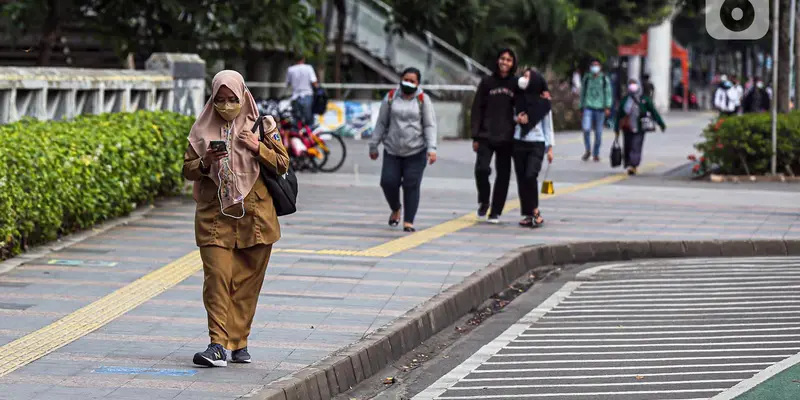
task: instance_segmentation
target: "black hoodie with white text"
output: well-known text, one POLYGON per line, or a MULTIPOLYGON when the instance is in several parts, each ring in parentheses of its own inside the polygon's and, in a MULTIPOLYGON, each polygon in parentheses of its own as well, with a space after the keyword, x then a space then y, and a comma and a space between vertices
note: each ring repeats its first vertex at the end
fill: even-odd
POLYGON ((471 135, 473 140, 486 140, 490 142, 499 144, 512 142, 515 126, 514 117, 515 95, 519 90, 517 86, 517 77, 511 74, 503 78, 496 73, 482 79, 477 89, 471 112, 471 135))

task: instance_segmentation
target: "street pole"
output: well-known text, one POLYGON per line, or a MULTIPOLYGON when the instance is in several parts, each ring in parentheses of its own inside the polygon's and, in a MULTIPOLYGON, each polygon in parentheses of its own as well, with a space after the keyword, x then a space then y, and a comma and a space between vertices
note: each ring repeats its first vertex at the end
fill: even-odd
MULTIPOLYGON (((789 56, 790 70, 789 90, 787 90, 787 96, 789 96, 789 104, 791 104, 791 94, 793 86, 793 81, 792 77, 797 80, 797 76, 794 76, 794 70, 795 58, 794 54, 795 32, 795 27, 797 16, 796 5, 796 0, 791 0, 790 5, 790 11, 789 15, 793 17, 790 20, 790 43, 789 50, 787 54, 789 56)), ((795 108, 797 108, 797 98, 800 94, 795 93, 795 108)))
POLYGON ((772 175, 777 175, 777 111, 778 83, 779 41, 779 15, 780 0, 774 0, 773 17, 773 50, 772 73, 772 92, 773 92, 771 104, 772 110, 772 119, 771 124, 772 144, 771 171, 772 175))

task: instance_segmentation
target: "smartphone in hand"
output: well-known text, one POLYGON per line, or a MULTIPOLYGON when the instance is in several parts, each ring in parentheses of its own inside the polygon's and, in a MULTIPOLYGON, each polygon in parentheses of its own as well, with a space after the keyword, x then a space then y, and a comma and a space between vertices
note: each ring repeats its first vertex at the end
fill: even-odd
POLYGON ((210 144, 211 149, 215 151, 216 152, 226 152, 226 142, 221 140, 214 140, 216 141, 211 141, 210 144))

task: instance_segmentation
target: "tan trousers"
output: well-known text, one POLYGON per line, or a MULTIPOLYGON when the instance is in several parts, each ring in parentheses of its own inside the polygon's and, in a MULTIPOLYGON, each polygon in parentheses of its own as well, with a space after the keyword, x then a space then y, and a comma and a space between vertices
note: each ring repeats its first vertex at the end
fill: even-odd
POLYGON ((230 249, 214 246, 200 246, 200 253, 203 264, 204 274, 203 299, 208 318, 208 328, 211 343, 217 343, 230 350, 237 350, 247 346, 247 342, 272 249, 272 245, 258 245, 242 249, 230 249))

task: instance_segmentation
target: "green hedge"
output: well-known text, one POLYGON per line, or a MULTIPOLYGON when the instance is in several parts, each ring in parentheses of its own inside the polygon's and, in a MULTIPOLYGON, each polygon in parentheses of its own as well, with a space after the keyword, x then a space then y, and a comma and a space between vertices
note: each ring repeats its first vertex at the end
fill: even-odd
POLYGON ((68 122, 25 120, 16 123, 0 126, 0 259, 16 254, 28 246, 53 240, 66 233, 88 228, 106 219, 127 214, 140 204, 152 201, 158 195, 176 193, 184 183, 181 177, 182 157, 193 118, 170 112, 141 112, 119 113, 80 117, 68 122))
MULTIPOLYGON (((722 174, 741 175, 749 174, 756 175, 769 173, 771 168, 772 145, 771 138, 771 117, 769 113, 760 113, 728 117, 722 117, 710 124, 703 132, 704 141, 695 145, 696 149, 703 154, 702 162, 696 168, 697 173, 707 171, 711 165, 717 165, 717 172, 722 174)), ((788 175, 800 174, 800 112, 795 111, 787 114, 779 114, 777 124, 777 146, 778 172, 788 175)))

